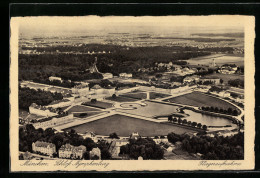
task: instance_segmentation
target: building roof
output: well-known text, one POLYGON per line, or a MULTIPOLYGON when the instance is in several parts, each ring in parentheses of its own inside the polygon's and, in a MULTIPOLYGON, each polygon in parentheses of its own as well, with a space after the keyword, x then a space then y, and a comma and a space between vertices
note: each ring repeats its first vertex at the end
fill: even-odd
POLYGON ((51 149, 52 148, 56 146, 52 143, 45 142, 39 141, 37 141, 34 143, 36 147, 48 147, 48 145, 51 149))
POLYGON ((86 151, 86 147, 82 145, 76 147, 74 147, 74 151, 86 151))
POLYGON ((102 87, 101 87, 97 84, 95 85, 90 89, 102 89, 102 87))
POLYGON ((70 151, 75 147, 73 146, 68 143, 66 143, 66 144, 61 146, 59 150, 60 151, 69 150, 70 151))

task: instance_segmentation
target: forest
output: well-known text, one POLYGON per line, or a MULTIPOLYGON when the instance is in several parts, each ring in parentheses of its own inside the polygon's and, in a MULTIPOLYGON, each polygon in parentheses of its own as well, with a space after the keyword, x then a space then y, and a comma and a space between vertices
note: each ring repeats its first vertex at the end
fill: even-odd
POLYGON ((239 133, 234 135, 235 136, 230 136, 226 137, 220 136, 211 137, 203 135, 199 136, 195 136, 191 137, 187 135, 178 135, 174 133, 169 133, 167 137, 169 141, 170 142, 174 144, 175 143, 179 141, 182 142, 182 148, 188 152, 191 153, 199 153, 203 154, 202 158, 208 160, 240 160, 244 159, 244 133, 240 132, 239 133))
POLYGON ((22 109, 29 110, 29 106, 33 103, 35 103, 38 105, 43 105, 41 106, 47 105, 56 100, 62 100, 63 98, 62 94, 58 93, 52 93, 48 91, 44 91, 39 89, 37 90, 32 89, 28 88, 23 88, 19 87, 19 108, 22 109))
POLYGON ((150 159, 148 160, 158 160, 163 159, 164 154, 164 150, 158 145, 150 138, 138 138, 137 140, 134 139, 130 139, 130 143, 126 145, 120 147, 120 154, 128 154, 130 158, 134 159, 138 159, 139 156, 142 156, 144 160, 150 159))
POLYGON ((91 74, 85 71, 93 64, 95 57, 98 57, 97 67, 101 73, 111 73, 117 76, 123 72, 134 73, 139 69, 153 67, 155 62, 172 62, 176 64, 184 64, 181 60, 185 60, 196 57, 209 55, 213 52, 228 52, 232 53, 233 49, 229 47, 217 48, 210 48, 200 49, 196 47, 191 47, 173 46, 169 47, 165 46, 145 47, 130 47, 111 45, 87 44, 80 46, 71 46, 67 45, 50 47, 22 47, 25 49, 35 50, 38 52, 46 51, 42 54, 19 54, 19 80, 32 80, 36 78, 46 78, 52 75, 57 76, 76 81, 77 80, 84 80, 92 78, 100 78, 101 76, 97 74, 91 74), (90 55, 85 53, 89 51, 111 51, 111 53, 90 55), (76 53, 68 53, 74 51, 76 53), (56 52, 57 49, 60 52, 56 52))

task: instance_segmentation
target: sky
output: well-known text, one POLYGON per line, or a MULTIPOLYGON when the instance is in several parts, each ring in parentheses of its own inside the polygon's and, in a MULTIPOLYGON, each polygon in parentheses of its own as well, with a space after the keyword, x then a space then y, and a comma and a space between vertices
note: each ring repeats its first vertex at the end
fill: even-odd
POLYGON ((245 20, 244 20, 243 16, 170 16, 154 17, 150 16, 136 17, 108 16, 104 17, 96 16, 84 16, 82 17, 18 17, 14 20, 18 20, 19 24, 19 32, 23 35, 31 35, 35 34, 42 35, 59 35, 82 34, 91 35, 113 33, 149 33, 166 34, 182 32, 183 33, 191 33, 204 32, 208 33, 212 32, 216 33, 231 32, 243 32, 245 20))

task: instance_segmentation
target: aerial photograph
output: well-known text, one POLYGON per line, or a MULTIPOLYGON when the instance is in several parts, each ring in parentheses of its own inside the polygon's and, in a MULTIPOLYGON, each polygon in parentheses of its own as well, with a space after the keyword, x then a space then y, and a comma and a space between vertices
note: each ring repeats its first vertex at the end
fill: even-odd
POLYGON ((215 22, 189 18, 167 17, 155 17, 85 16, 76 18, 62 17, 33 17, 29 22, 25 20, 20 23, 19 27, 18 52, 18 79, 19 127, 19 160, 176 160, 244 160, 244 32, 244 26, 234 22, 227 23, 215 22))

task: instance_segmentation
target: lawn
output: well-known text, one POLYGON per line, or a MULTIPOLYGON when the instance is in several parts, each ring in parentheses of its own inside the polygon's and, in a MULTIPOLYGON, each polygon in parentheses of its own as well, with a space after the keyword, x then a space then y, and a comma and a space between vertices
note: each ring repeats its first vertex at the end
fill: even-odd
MULTIPOLYGON (((135 92, 130 92, 132 93, 127 93, 122 95, 122 96, 131 98, 140 99, 145 99, 147 98, 147 94, 144 92, 137 93, 135 92)), ((150 92, 150 99, 163 98, 170 96, 170 95, 159 93, 154 92, 150 92)))
POLYGON ((199 57, 195 58, 190 58, 192 59, 187 60, 188 64, 193 65, 210 65, 212 64, 212 60, 214 57, 216 65, 220 66, 224 64, 236 64, 238 66, 244 66, 244 57, 242 56, 231 55, 219 54, 211 54, 213 55, 199 57))
POLYGON ((118 96, 115 98, 109 97, 105 99, 117 102, 133 102, 138 101, 138 99, 132 98, 122 96, 118 96))
POLYGON ((199 107, 206 106, 210 106, 226 109, 230 108, 234 109, 238 109, 235 106, 231 105, 231 104, 219 99, 199 92, 194 92, 187 94, 172 98, 163 101, 168 101, 168 102, 181 104, 194 106, 199 107))
POLYGON ((224 84, 228 84, 228 81, 231 80, 239 79, 244 81, 244 75, 232 74, 224 74, 217 73, 213 74, 207 75, 207 77, 216 77, 222 79, 224 82, 224 84))
POLYGON ((95 107, 103 109, 111 108, 113 105, 110 103, 99 101, 95 101, 97 102, 88 102, 82 103, 82 105, 95 107))
POLYGON ((76 112, 80 112, 95 111, 99 111, 101 110, 97 109, 85 106, 79 105, 75 105, 77 106, 74 106, 68 110, 69 113, 76 112))
POLYGON ((84 133, 87 131, 93 132, 99 135, 108 135, 111 133, 115 132, 120 136, 128 136, 132 133, 134 132, 138 132, 141 136, 149 136, 166 135, 171 132, 173 132, 177 134, 181 134, 189 132, 195 133, 196 131, 185 128, 179 127, 175 125, 169 125, 161 123, 157 123, 149 121, 139 119, 122 115, 117 114, 107 117, 91 122, 87 123, 77 126, 65 129, 66 130, 74 129, 76 132, 80 133, 84 133))

